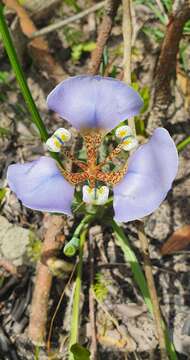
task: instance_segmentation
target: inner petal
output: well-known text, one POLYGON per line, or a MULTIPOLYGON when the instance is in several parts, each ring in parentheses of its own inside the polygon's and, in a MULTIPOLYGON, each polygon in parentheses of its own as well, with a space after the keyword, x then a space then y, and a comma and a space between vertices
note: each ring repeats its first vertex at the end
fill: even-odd
POLYGON ((87 185, 84 185, 82 189, 83 195, 83 201, 88 204, 101 205, 106 204, 104 203, 108 200, 109 192, 109 188, 108 186, 104 186, 92 188, 87 185))

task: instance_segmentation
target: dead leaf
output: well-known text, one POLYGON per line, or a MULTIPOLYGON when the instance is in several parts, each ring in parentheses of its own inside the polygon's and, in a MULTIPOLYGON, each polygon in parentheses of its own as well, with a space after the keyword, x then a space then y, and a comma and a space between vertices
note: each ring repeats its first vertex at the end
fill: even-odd
POLYGON ((190 244, 190 225, 187 225, 183 227, 176 230, 161 248, 161 253, 162 255, 166 255, 174 253, 184 249, 186 247, 190 244))
POLYGON ((189 110, 190 104, 190 77, 183 71, 178 69, 177 74, 177 83, 181 90, 184 96, 185 105, 184 103, 184 105, 186 110, 189 110))
MULTIPOLYGON (((61 66, 56 62, 52 56, 49 48, 48 43, 43 37, 39 37, 28 41, 28 47, 33 58, 38 67, 43 71, 48 73, 48 76, 53 79, 57 84, 67 76, 61 66)), ((3 0, 4 4, 9 8, 15 11, 19 19, 20 23, 20 27, 24 35, 29 39, 33 32, 35 32, 38 30, 25 9, 19 4, 17 0, 3 0)))

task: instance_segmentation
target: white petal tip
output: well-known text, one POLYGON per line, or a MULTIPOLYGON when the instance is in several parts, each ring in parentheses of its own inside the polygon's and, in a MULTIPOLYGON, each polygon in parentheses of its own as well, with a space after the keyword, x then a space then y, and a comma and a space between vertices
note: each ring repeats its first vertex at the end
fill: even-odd
POLYGON ((89 186, 85 185, 82 190, 83 192, 83 201, 88 204, 101 205, 105 204, 108 199, 109 193, 109 188, 106 186, 102 186, 99 188, 90 188, 89 186))

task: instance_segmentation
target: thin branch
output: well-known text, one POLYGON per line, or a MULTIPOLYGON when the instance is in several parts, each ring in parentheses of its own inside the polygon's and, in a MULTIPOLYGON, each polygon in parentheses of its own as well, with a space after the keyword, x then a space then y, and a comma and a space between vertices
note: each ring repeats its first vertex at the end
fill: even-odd
POLYGON ((150 258, 149 249, 148 239, 147 238, 144 231, 144 225, 142 222, 139 226, 138 235, 140 242, 144 260, 144 268, 150 294, 151 300, 153 307, 154 318, 157 331, 158 339, 160 348, 161 356, 161 360, 165 360, 168 359, 166 350, 165 337, 164 332, 162 326, 162 318, 160 310, 159 303, 155 286, 152 269, 150 258))
MULTIPOLYGON (((131 83, 131 66, 132 46, 133 27, 132 16, 132 4, 131 0, 122 0, 123 4, 123 37, 124 47, 123 68, 123 79, 126 83, 130 85, 131 83)), ((134 136, 136 133, 136 131, 134 118, 129 118, 128 121, 129 126, 132 128, 134 136)))
POLYGON ((18 276, 19 275, 19 271, 17 266, 16 266, 9 260, 1 258, 0 261, 0 267, 5 268, 3 269, 14 276, 18 276))
POLYGON ((77 14, 70 17, 59 22, 56 22, 56 24, 53 24, 46 27, 38 31, 35 31, 30 37, 30 39, 35 39, 33 38, 39 37, 43 35, 47 35, 49 33, 59 29, 73 22, 77 21, 90 14, 100 9, 105 6, 106 2, 107 1, 102 1, 97 4, 94 5, 88 9, 84 10, 77 14))
POLYGON ((49 330, 47 342, 47 351, 50 352, 51 348, 51 338, 54 322, 57 315, 57 314, 62 302, 67 288, 70 284, 72 280, 74 273, 76 269, 76 263, 75 265, 70 276, 68 281, 65 287, 64 288, 58 303, 56 307, 55 311, 52 317, 49 330))
POLYGON ((107 0, 106 3, 105 10, 105 14, 101 23, 100 27, 95 50, 92 53, 92 55, 90 67, 90 72, 93 76, 94 75, 98 73, 102 58, 103 51, 105 46, 106 45, 111 32, 113 26, 113 22, 117 12, 120 2, 120 0, 107 0))
POLYGON ((166 34, 162 46, 158 64, 156 71, 155 84, 155 89, 154 102, 163 101, 168 103, 171 99, 171 80, 175 77, 176 73, 176 68, 177 56, 179 49, 179 44, 182 36, 184 24, 190 19, 190 5, 189 1, 183 1, 183 6, 174 13, 170 15, 169 24, 168 23, 166 34))
POLYGON ((106 315, 111 321, 114 325, 118 332, 120 336, 123 340, 125 344, 126 354, 125 352, 126 359, 127 357, 127 353, 130 352, 134 351, 136 346, 135 347, 135 343, 131 336, 123 332, 116 318, 109 312, 104 304, 99 300, 94 291, 92 293, 94 298, 97 302, 100 307, 106 315))
MULTIPOLYGON (((46 332, 47 311, 48 307, 49 296, 52 282, 52 275, 49 270, 47 266, 43 263, 39 262, 37 268, 35 283, 31 308, 29 327, 28 333, 29 337, 34 344, 39 345, 44 345, 46 332)), ((54 254, 59 248, 61 244, 55 240, 60 231, 63 226, 64 222, 63 217, 55 215, 48 215, 48 214, 44 216, 45 221, 45 225, 46 229, 42 251, 43 260, 56 255, 54 254)))

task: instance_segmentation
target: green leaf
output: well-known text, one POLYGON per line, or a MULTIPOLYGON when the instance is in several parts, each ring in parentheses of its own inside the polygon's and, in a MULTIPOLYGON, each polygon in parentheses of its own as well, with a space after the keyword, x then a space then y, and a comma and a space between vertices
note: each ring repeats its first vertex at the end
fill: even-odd
POLYGON ((160 42, 164 37, 164 31, 161 31, 161 30, 157 28, 152 28, 151 26, 151 28, 147 26, 144 26, 142 29, 143 32, 148 36, 152 37, 155 41, 160 42))
POLYGON ((71 54, 73 61, 79 61, 81 57, 83 52, 90 52, 95 49, 96 45, 95 42, 91 42, 93 41, 89 42, 83 43, 73 45, 72 48, 72 54, 71 54))
POLYGON ((167 17, 164 15, 162 13, 158 7, 153 5, 153 4, 150 3, 152 2, 148 2, 148 7, 152 10, 154 14, 160 21, 163 25, 166 25, 167 23, 167 17))
POLYGON ((64 2, 69 6, 74 8, 77 12, 81 11, 81 9, 79 5, 78 5, 76 0, 65 0, 64 2))
POLYGON ((9 74, 7 71, 0 71, 0 84, 3 84, 7 82, 9 74))
POLYGON ((83 51, 88 52, 89 52, 93 51, 96 47, 96 43, 91 41, 86 43, 83 45, 83 51))
POLYGON ((111 283, 106 279, 104 278, 103 274, 99 273, 97 273, 95 277, 95 283, 93 285, 93 289, 96 296, 99 301, 101 302, 105 301, 106 298, 108 294, 108 290, 107 286, 111 283))
POLYGON ((35 355, 34 353, 35 358, 33 359, 38 360, 41 358, 39 358, 40 352, 40 348, 41 347, 37 346, 35 348, 35 355))
POLYGON ((11 132, 10 130, 6 128, 0 127, 0 137, 4 138, 5 137, 9 138, 8 137, 10 136, 11 132))
POLYGON ((81 57, 83 49, 83 45, 81 44, 77 44, 79 45, 73 45, 72 50, 71 56, 73 61, 79 61, 81 57))
POLYGON ((6 188, 0 188, 0 204, 4 198, 6 194, 6 188))
POLYGON ((90 354, 89 350, 77 343, 71 346, 70 351, 72 352, 74 359, 75 360, 90 360, 90 354))
POLYGON ((66 40, 69 46, 72 47, 74 45, 76 45, 80 43, 82 35, 82 32, 77 29, 77 30, 71 26, 65 26, 63 29, 64 34, 66 38, 66 40))

